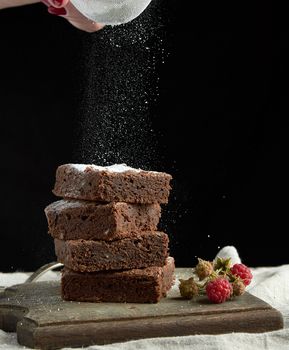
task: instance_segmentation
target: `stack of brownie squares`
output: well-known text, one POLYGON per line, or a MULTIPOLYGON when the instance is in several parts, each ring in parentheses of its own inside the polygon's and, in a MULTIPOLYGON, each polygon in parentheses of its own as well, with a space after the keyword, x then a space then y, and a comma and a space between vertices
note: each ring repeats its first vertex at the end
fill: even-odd
POLYGON ((61 280, 61 291, 63 300, 98 302, 118 302, 155 303, 165 296, 174 282, 174 259, 168 255, 169 249, 169 240, 167 234, 157 231, 161 210, 160 204, 168 203, 171 176, 167 173, 147 171, 131 168, 123 164, 104 167, 94 165, 76 164, 66 164, 58 167, 56 174, 56 180, 53 193, 62 199, 51 204, 45 208, 49 231, 55 242, 55 251, 58 261, 64 264, 61 280))

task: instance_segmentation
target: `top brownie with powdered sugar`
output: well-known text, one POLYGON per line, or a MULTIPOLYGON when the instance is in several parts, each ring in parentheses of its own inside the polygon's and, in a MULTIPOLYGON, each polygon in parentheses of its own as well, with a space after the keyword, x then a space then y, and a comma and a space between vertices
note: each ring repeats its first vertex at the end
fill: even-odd
POLYGON ((66 164, 58 167, 56 174, 56 179, 53 193, 57 196, 65 198, 79 199, 92 201, 105 202, 121 202, 146 204, 159 203, 167 203, 171 187, 170 188, 171 175, 163 172, 149 171, 129 167, 124 164, 117 164, 105 167, 95 165, 77 164, 66 164))

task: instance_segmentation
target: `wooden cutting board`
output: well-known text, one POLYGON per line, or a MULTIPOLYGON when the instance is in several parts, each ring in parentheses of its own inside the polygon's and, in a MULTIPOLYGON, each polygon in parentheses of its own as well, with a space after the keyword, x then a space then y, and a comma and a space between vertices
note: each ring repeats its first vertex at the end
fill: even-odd
MULTIPOLYGON (((78 347, 96 344, 104 344, 144 338, 201 334, 217 334, 233 332, 265 332, 279 329, 283 327, 283 319, 279 312, 266 303, 248 293, 242 296, 222 304, 211 304, 204 296, 196 300, 184 300, 180 298, 177 286, 172 289, 167 297, 157 304, 84 303, 63 301, 60 296, 60 281, 47 281, 16 285, 5 290, 0 296, 0 328, 6 331, 17 331, 18 342, 23 345, 34 348, 47 349, 55 349, 63 347, 78 347)), ((176 269, 177 278, 187 278, 191 273, 191 268, 176 269)))

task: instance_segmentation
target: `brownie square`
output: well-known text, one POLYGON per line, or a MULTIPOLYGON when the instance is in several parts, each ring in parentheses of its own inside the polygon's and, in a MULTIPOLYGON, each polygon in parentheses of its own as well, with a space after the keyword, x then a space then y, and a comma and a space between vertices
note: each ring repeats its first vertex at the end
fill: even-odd
POLYGON ((94 240, 113 240, 128 237, 132 237, 143 231, 156 231, 160 217, 161 209, 159 204, 130 204, 122 202, 113 202, 105 204, 87 201, 67 200, 61 200, 51 204, 45 208, 45 213, 47 218, 49 231, 52 237, 64 240, 73 240, 77 239, 94 240))
POLYGON ((171 175, 160 172, 146 171, 139 169, 130 168, 123 164, 104 167, 94 165, 76 164, 66 164, 58 167, 56 174, 56 179, 53 193, 57 196, 67 198, 104 202, 121 202, 147 204, 158 203, 167 203, 171 187, 170 186, 171 175))
POLYGON ((132 238, 128 238, 112 241, 75 240, 68 240, 66 241, 55 239, 55 251, 58 261, 62 263, 70 269, 82 272, 90 272, 106 270, 118 270, 143 268, 151 266, 164 266, 168 253, 168 246, 169 240, 167 235, 162 232, 144 232, 132 238))
POLYGON ((124 271, 114 271, 87 273, 82 273, 73 271, 65 267, 62 274, 61 285, 61 292, 63 300, 94 302, 112 302, 147 303, 156 303, 167 294, 174 282, 174 259, 168 256, 166 263, 163 267, 150 267, 143 269, 136 269, 124 271))

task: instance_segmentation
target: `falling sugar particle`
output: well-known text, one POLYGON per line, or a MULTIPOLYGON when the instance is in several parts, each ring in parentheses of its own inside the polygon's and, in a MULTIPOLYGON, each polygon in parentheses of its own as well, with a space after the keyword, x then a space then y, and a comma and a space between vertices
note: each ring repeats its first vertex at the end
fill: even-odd
POLYGON ((208 234, 207 237, 210 238, 212 236, 208 234))

